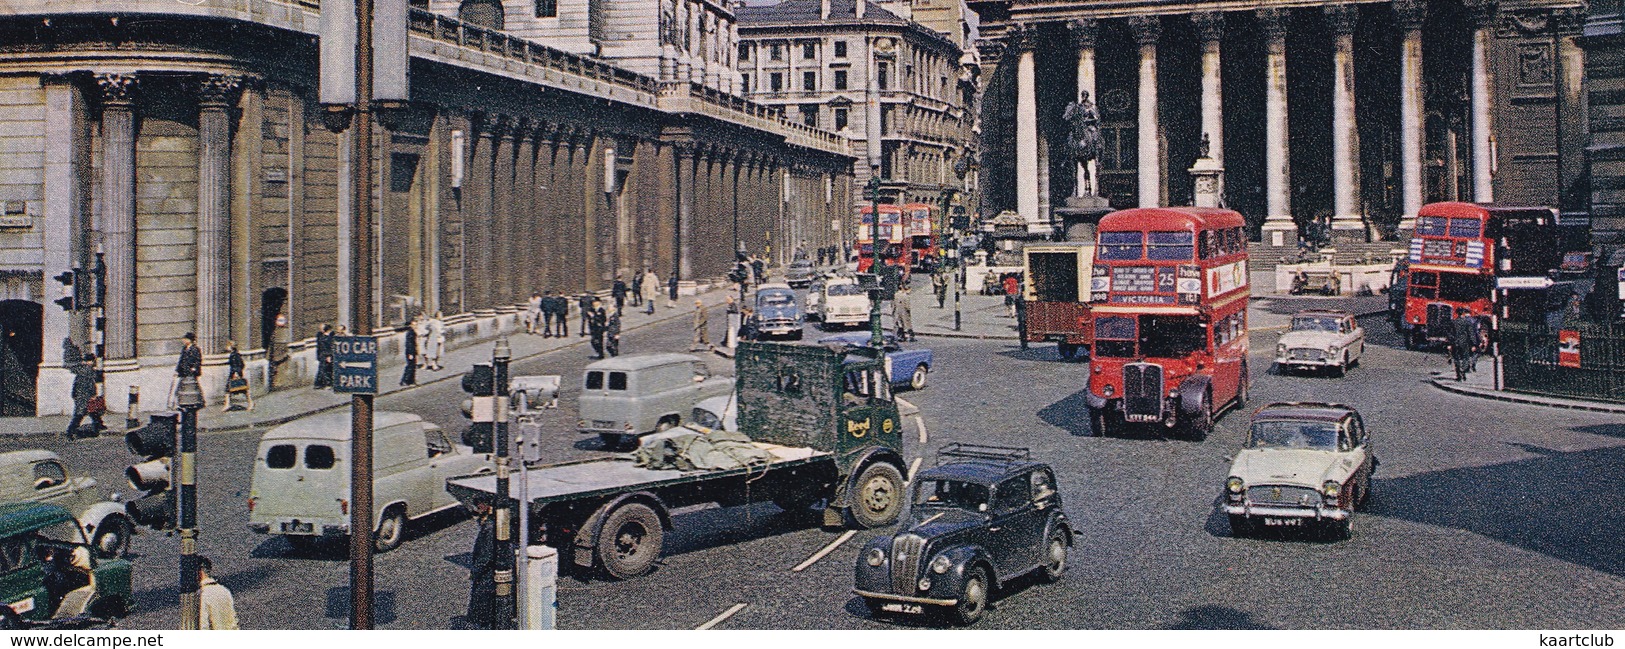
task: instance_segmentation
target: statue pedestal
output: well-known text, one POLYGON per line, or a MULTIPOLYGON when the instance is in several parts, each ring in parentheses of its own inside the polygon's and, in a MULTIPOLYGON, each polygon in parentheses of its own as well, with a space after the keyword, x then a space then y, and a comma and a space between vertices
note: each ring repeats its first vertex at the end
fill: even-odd
POLYGON ((1194 206, 1206 208, 1216 208, 1221 207, 1223 195, 1223 167, 1216 161, 1204 155, 1196 160, 1193 166, 1187 170, 1194 179, 1194 206))
POLYGON ((1066 241, 1095 241, 1099 218, 1113 211, 1107 199, 1100 196, 1086 195, 1065 198, 1064 206, 1052 209, 1057 228, 1066 241))

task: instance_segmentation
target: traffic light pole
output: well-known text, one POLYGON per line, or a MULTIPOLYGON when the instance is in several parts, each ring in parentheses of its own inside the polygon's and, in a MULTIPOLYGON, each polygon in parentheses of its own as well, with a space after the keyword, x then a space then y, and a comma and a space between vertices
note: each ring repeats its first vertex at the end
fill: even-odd
POLYGON ((181 543, 179 583, 181 630, 198 630, 200 626, 200 576, 196 545, 198 533, 196 515, 196 464, 197 414, 203 403, 201 391, 196 377, 180 377, 177 399, 181 412, 181 419, 178 434, 178 464, 176 492, 177 500, 177 526, 181 543))
MULTIPOLYGON (((883 279, 881 272, 884 263, 881 251, 879 198, 880 186, 880 166, 871 166, 871 174, 867 189, 870 195, 871 205, 871 270, 877 280, 883 279)), ((883 331, 881 321, 881 289, 870 291, 871 312, 870 316, 871 346, 878 350, 884 347, 883 331)))
POLYGON ((493 379, 494 413, 492 427, 496 474, 495 490, 500 496, 499 504, 495 511, 494 575, 495 587, 493 629, 515 629, 516 603, 514 586, 515 550, 512 535, 512 522, 510 477, 509 428, 509 369, 511 358, 511 350, 506 338, 500 338, 495 345, 493 355, 493 379))
MULTIPOLYGON (((356 0, 356 41, 355 102, 352 129, 351 159, 354 176, 352 183, 351 271, 350 316, 352 331, 361 336, 372 336, 373 206, 372 134, 373 50, 373 0, 356 0)), ((358 393, 351 396, 351 434, 350 585, 350 629, 373 629, 373 432, 374 398, 372 394, 358 393)))

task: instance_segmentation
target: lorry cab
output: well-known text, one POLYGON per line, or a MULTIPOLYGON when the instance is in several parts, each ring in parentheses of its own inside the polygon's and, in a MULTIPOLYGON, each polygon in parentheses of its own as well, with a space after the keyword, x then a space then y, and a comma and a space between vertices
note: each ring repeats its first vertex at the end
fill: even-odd
MULTIPOLYGON (((273 428, 262 437, 255 457, 249 501, 249 528, 255 532, 286 536, 295 546, 310 545, 321 539, 349 536, 351 430, 349 412, 336 412, 301 419, 273 428)), ((377 412, 374 419, 373 437, 375 546, 380 552, 395 548, 402 541, 405 522, 459 505, 444 489, 445 478, 489 469, 489 455, 475 454, 470 447, 453 444, 441 428, 411 413, 377 412)))

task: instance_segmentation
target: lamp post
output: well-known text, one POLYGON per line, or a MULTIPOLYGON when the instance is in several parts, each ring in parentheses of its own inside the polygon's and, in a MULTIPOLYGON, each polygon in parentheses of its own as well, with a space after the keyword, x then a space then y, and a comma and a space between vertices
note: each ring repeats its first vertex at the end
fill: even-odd
POLYGON ((495 511, 495 564, 494 575, 495 587, 493 629, 515 629, 516 602, 514 584, 515 551, 512 535, 512 525, 509 440, 509 367, 511 359, 511 349, 505 336, 495 343, 493 354, 493 392, 494 396, 493 445, 495 452, 496 477, 495 491, 502 497, 495 511))
MULTIPOLYGON (((871 166, 871 175, 866 187, 871 200, 871 273, 875 275, 877 281, 881 279, 883 261, 881 253, 879 198, 881 183, 880 177, 881 169, 879 165, 871 166)), ((881 321, 881 289, 878 285, 874 290, 870 290, 871 311, 870 315, 871 345, 878 350, 884 348, 883 331, 881 321)))
POLYGON ((196 544, 197 535, 196 500, 196 459, 197 413, 205 403, 197 378, 193 376, 184 376, 179 379, 176 401, 182 413, 178 434, 179 467, 177 478, 177 527, 181 542, 179 587, 181 607, 180 612, 182 630, 198 630, 200 626, 200 578, 196 544))

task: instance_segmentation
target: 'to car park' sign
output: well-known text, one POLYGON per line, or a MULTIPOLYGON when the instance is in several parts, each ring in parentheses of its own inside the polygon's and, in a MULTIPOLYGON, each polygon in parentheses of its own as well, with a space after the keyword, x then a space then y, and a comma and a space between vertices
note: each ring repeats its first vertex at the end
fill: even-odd
POLYGON ((358 394, 376 394, 378 385, 377 376, 377 339, 369 336, 334 337, 333 343, 334 357, 334 377, 333 386, 335 392, 358 394))

